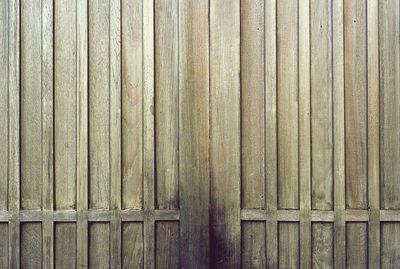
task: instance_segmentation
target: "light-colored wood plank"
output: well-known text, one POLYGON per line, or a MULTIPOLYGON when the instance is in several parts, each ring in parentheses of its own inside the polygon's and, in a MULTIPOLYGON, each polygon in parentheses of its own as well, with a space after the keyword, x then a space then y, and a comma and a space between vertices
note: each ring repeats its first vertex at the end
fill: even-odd
POLYGON ((344 1, 344 59, 345 77, 344 81, 345 89, 345 110, 346 172, 346 208, 359 209, 363 209, 367 208, 367 131, 367 78, 366 67, 367 61, 366 54, 367 50, 366 7, 365 1, 359 0, 353 1, 344 1))
POLYGON ((332 83, 333 78, 332 69, 332 17, 331 2, 322 0, 311 0, 311 20, 310 24, 311 28, 311 109, 311 139, 312 143, 311 147, 312 151, 312 209, 329 210, 333 209, 333 169, 332 165, 333 159, 333 138, 332 83))
POLYGON ((143 86, 142 79, 143 75, 142 68, 142 55, 143 51, 142 46, 142 1, 136 0, 134 1, 124 0, 121 8, 122 16, 122 113, 122 209, 131 208, 138 209, 142 208, 142 187, 143 183, 142 172, 142 167, 143 153, 142 140, 143 124, 142 119, 143 111, 142 107, 143 103, 143 86))
POLYGON ((241 3, 241 120, 242 118, 241 129, 242 171, 242 208, 257 208, 261 209, 265 208, 265 115, 264 111, 265 107, 264 73, 264 5, 263 1, 242 0, 241 3))
POLYGON ((6 223, 0 223, 0 268, 8 268, 9 248, 9 233, 8 224, 6 223))
POLYGON ((399 145, 400 135, 399 131, 400 125, 400 62, 400 48, 399 35, 400 31, 399 16, 399 1, 390 0, 390 1, 380 1, 379 27, 380 65, 379 73, 380 71, 381 107, 381 160, 382 165, 381 170, 381 174, 382 178, 381 183, 381 200, 383 209, 400 209, 400 149, 399 145))
POLYGON ((9 32, 8 9, 9 1, 0 1, 0 36, 2 37, 0 43, 0 62, 4 63, 4 66, 0 72, 0 126, 3 126, 0 130, 0 203, 0 210, 7 210, 8 193, 8 134, 9 130, 8 121, 8 96, 9 92, 8 87, 8 80, 9 76, 8 71, 9 66, 5 64, 8 63, 9 52, 8 49, 8 30, 9 32))
POLYGON ((346 224, 346 268, 356 269, 367 268, 368 264, 368 224, 360 222, 351 222, 346 224))
POLYGON ((20 256, 21 262, 21 268, 33 269, 37 269, 42 268, 42 225, 39 223, 25 223, 21 225, 21 258, 20 256))
POLYGON ((143 251, 143 224, 136 222, 131 222, 133 223, 127 222, 129 223, 123 223, 122 228, 122 268, 126 269, 131 268, 133 269, 138 268, 144 268, 143 251))
POLYGON ((300 260, 299 237, 299 224, 294 222, 280 222, 278 226, 279 226, 279 239, 278 243, 279 249, 279 268, 300 268, 300 260))
POLYGON ((240 145, 240 15, 240 1, 222 0, 211 0, 210 5, 210 174, 211 178, 210 189, 210 237, 213 242, 211 246, 211 267, 220 268, 237 268, 241 267, 240 242, 241 235, 240 228, 240 182, 241 168, 240 145))
POLYGON ((313 223, 312 226, 312 268, 318 269, 321 268, 334 268, 334 231, 332 223, 313 223))
POLYGON ((76 21, 76 14, 77 10, 76 3, 66 0, 62 0, 54 3, 54 81, 54 122, 55 158, 55 209, 62 209, 75 208, 76 203, 75 199, 76 195, 76 153, 77 149, 76 138, 77 119, 76 115, 77 107, 77 93, 76 89, 77 81, 77 59, 76 32, 77 28, 76 21))
POLYGON ((266 244, 265 240, 266 236, 265 231, 265 222, 242 222, 242 268, 266 268, 266 244))
POLYGON ((209 33, 208 22, 209 2, 205 0, 191 0, 189 1, 179 1, 179 126, 179 172, 180 214, 180 228, 181 250, 181 268, 209 268, 210 247, 209 242, 209 165, 209 33))
POLYGON ((179 68, 178 63, 178 0, 155 0, 155 16, 155 83, 155 109, 156 119, 155 123, 156 149, 156 174, 156 196, 157 208, 162 209, 174 209, 179 207, 178 189, 179 175, 178 165, 179 157, 178 152, 179 122, 178 115, 179 111, 178 86, 179 88, 178 75, 179 68))
POLYGON ((40 209, 42 197, 42 131, 42 72, 41 68, 42 64, 41 59, 41 1, 36 0, 21 2, 21 42, 20 46, 21 54, 21 132, 21 150, 20 154, 21 162, 21 208, 26 209, 40 209))
POLYGON ((110 11, 108 1, 93 0, 88 3, 89 17, 88 27, 89 31, 89 113, 89 161, 90 177, 89 200, 89 207, 94 209, 109 208, 110 184, 110 149, 109 145, 110 131, 110 118, 109 114, 110 96, 110 90, 109 86, 110 80, 109 74, 110 70, 109 46, 110 28, 109 30, 110 11))
POLYGON ((89 229, 89 268, 95 268, 104 269, 109 268, 110 264, 110 249, 109 240, 110 230, 109 223, 103 223, 91 223, 89 229))
POLYGON ((381 232, 381 268, 395 268, 399 265, 400 261, 400 223, 382 223, 381 232))
POLYGON ((180 268, 180 259, 179 252, 180 254, 179 237, 179 222, 156 222, 156 236, 157 240, 156 245, 156 254, 155 258, 156 262, 156 268, 166 268, 164 269, 180 268))
POLYGON ((278 120, 277 124, 278 134, 278 206, 282 209, 299 209, 299 187, 299 160, 298 151, 299 147, 298 128, 298 100, 299 96, 298 73, 298 31, 297 27, 298 21, 298 1, 287 0, 277 1, 277 87, 277 116, 278 120))
POLYGON ((72 223, 56 223, 54 229, 54 258, 55 256, 54 264, 56 268, 63 268, 67 269, 71 268, 76 268, 76 224, 72 223))

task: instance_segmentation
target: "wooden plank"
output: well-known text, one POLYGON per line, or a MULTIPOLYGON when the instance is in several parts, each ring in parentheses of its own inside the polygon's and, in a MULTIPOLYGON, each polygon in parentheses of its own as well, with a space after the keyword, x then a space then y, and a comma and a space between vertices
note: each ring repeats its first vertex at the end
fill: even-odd
POLYGON ((220 0, 211 0, 210 5, 210 136, 210 171, 211 175, 210 192, 210 237, 213 242, 211 246, 211 267, 224 268, 237 268, 241 267, 240 242, 240 180, 241 168, 240 145, 240 18, 240 1, 220 0))
POLYGON ((400 55, 399 34, 400 30, 399 21, 399 1, 390 0, 392 1, 384 1, 380 2, 379 26, 380 66, 379 73, 380 71, 381 107, 381 157, 382 162, 381 173, 382 180, 381 183, 381 200, 383 209, 400 209, 400 167, 398 164, 400 161, 400 149, 399 144, 400 135, 398 131, 400 127, 400 95, 399 91, 400 83, 400 55))
POLYGON ((182 268, 209 268, 210 264, 209 225, 209 148, 209 33, 208 22, 209 2, 204 0, 179 1, 179 98, 179 188, 181 209, 180 214, 180 228, 181 250, 181 264, 182 268))
POLYGON ((278 151, 278 205, 280 209, 299 209, 299 196, 298 192, 299 178, 298 133, 298 99, 299 95, 298 74, 298 32, 297 27, 298 21, 298 1, 286 0, 281 1, 277 1, 277 86, 277 107, 278 151))
POLYGON ((154 5, 155 17, 155 23, 154 27, 155 35, 155 108, 156 120, 155 125, 156 147, 156 185, 156 207, 160 209, 174 209, 179 207, 179 200, 178 196, 179 190, 178 181, 179 183, 178 156, 179 119, 178 78, 179 67, 178 60, 178 0, 157 0, 154 5))
POLYGON ((21 42, 20 46, 21 54, 21 143, 21 208, 26 209, 40 209, 42 197, 42 140, 42 105, 41 54, 41 1, 35 0, 33 1, 25 1, 21 3, 21 42))
POLYGON ((267 259, 266 264, 268 268, 278 268, 278 227, 276 218, 277 202, 277 130, 276 97, 277 97, 276 68, 276 0, 267 0, 265 3, 265 85, 265 115, 266 155, 266 196, 267 221, 266 224, 266 257, 267 259))
POLYGON ((300 260, 299 237, 299 224, 294 222, 280 222, 278 226, 279 226, 279 239, 278 244, 279 250, 279 268, 300 268, 300 260))
POLYGON ((129 222, 127 223, 123 223, 122 228, 122 268, 133 268, 131 269, 138 268, 144 268, 143 251, 143 227, 142 223, 134 222, 129 222))
POLYGON ((33 269, 38 268, 36 269, 42 268, 42 225, 39 223, 25 223, 21 225, 21 258, 20 256, 21 268, 33 269))
POLYGON ((265 222, 246 222, 242 222, 242 268, 266 268, 266 244, 265 240, 266 236, 265 231, 265 222))
POLYGON ((350 222, 352 223, 347 223, 346 228, 346 268, 356 269, 361 268, 367 268, 368 266, 368 224, 360 222, 350 222))
MULTIPOLYGON (((155 137, 154 94, 155 89, 154 86, 154 31, 154 1, 143 1, 143 27, 143 101, 143 174, 143 200, 143 204, 144 210, 149 211, 154 210, 155 198, 154 186, 155 178, 155 137)), ((153 219, 147 219, 144 223, 143 231, 144 243, 144 267, 151 269, 155 267, 155 263, 154 259, 155 255, 155 223, 153 219)))
POLYGON ((142 69, 142 55, 143 51, 142 46, 142 1, 128 1, 124 0, 121 8, 122 16, 122 113, 122 209, 131 208, 138 209, 142 208, 142 198, 143 200, 142 187, 143 182, 142 175, 142 158, 143 151, 142 140, 143 124, 142 120, 143 108, 143 87, 142 78, 143 74, 142 69))
POLYGON ((0 4, 0 36, 2 36, 0 43, 0 62, 4 63, 4 67, 2 69, 0 73, 0 126, 3 126, 0 130, 0 152, 2 153, 0 157, 0 210, 7 210, 8 192, 7 194, 8 186, 8 135, 9 131, 8 120, 8 76, 9 78, 8 70, 9 66, 5 64, 8 63, 8 59, 9 55, 8 48, 8 29, 9 25, 8 10, 9 1, 2 1, 0 4))
POLYGON ((54 79, 54 117, 55 163, 55 209, 71 209, 75 208, 76 203, 75 199, 76 195, 76 153, 77 149, 76 138, 77 119, 76 115, 77 107, 77 93, 76 89, 77 81, 77 52, 76 39, 77 33, 76 16, 77 10, 76 3, 66 0, 54 2, 54 79))
POLYGON ((368 228, 368 250, 369 268, 378 268, 381 266, 380 259, 380 229, 381 231, 379 208, 380 210, 380 123, 380 119, 379 67, 379 1, 376 0, 367 2, 367 46, 368 78, 368 165, 368 197, 370 214, 368 228))
POLYGON ((400 260, 400 223, 382 223, 381 238, 381 268, 395 268, 399 264, 400 260))
POLYGON ((156 236, 157 240, 156 245, 156 257, 155 255, 156 263, 156 268, 180 268, 180 259, 179 252, 180 254, 179 237, 179 222, 156 222, 156 236))
POLYGON ((55 256, 54 264, 56 268, 76 268, 76 223, 56 223, 54 229, 54 258, 55 256))
POLYGON ((0 223, 0 268, 8 268, 9 262, 8 264, 9 252, 9 233, 8 224, 6 223, 0 223))
POLYGON ((87 216, 85 212, 88 208, 88 123, 88 22, 87 18, 88 10, 88 2, 84 0, 77 0, 77 57, 76 68, 78 76, 77 77, 77 134, 77 207, 78 211, 77 230, 77 268, 88 268, 88 227, 87 216))
POLYGON ((344 1, 344 59, 345 77, 344 81, 345 89, 345 120, 346 162, 346 208, 359 209, 363 209, 367 208, 367 108, 367 78, 366 67, 367 61, 366 54, 367 50, 366 15, 366 6, 365 1, 359 0, 353 1, 344 1))
POLYGON ((334 231, 332 223, 313 223, 312 226, 312 268, 334 268, 334 231))
POLYGON ((241 114, 242 121, 241 126, 242 172, 242 208, 257 208, 261 209, 265 208, 265 123, 264 102, 265 98, 264 83, 264 41, 264 5, 263 1, 258 1, 242 0, 241 5, 241 114))
POLYGON ((333 159, 333 131, 332 88, 333 84, 332 65, 332 17, 331 2, 320 0, 311 0, 311 20, 310 24, 311 30, 311 110, 311 141, 312 177, 312 209, 327 210, 332 210, 333 206, 333 169, 332 165, 333 159))
POLYGON ((110 70, 109 51, 110 47, 109 40, 110 35, 109 28, 110 11, 108 2, 97 0, 89 1, 89 20, 88 24, 89 30, 89 119, 89 161, 90 177, 89 200, 89 208, 99 209, 102 208, 109 208, 110 182, 110 149, 109 145, 110 131, 109 104, 110 106, 110 91, 109 87, 110 79, 109 74, 110 70))
POLYGON ((109 223, 91 223, 89 229, 89 268, 105 268, 103 269, 109 268, 110 264, 110 249, 109 240, 110 230, 109 223))
POLYGON ((345 268, 345 221, 344 217, 345 203, 345 148, 344 95, 344 66, 343 17, 343 1, 337 0, 332 2, 332 31, 333 35, 332 40, 332 55, 336 55, 333 58, 333 109, 334 113, 333 117, 334 155, 333 159, 334 179, 334 234, 334 242, 335 268, 345 268))

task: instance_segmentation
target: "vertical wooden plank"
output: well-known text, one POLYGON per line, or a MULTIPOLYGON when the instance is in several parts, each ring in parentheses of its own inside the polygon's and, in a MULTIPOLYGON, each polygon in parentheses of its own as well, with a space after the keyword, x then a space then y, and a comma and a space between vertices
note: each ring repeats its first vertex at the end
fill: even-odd
POLYGON ((40 209, 42 197, 42 140, 42 82, 41 78, 42 74, 41 49, 41 1, 36 0, 21 2, 21 42, 20 46, 21 52, 21 136, 21 209, 40 209))
POLYGON ((333 118, 334 155, 333 159, 334 179, 334 234, 334 242, 335 268, 345 268, 345 260, 346 256, 345 247, 345 222, 344 218, 345 202, 345 143, 344 100, 344 47, 343 34, 344 30, 343 19, 343 0, 334 0, 332 3, 332 31, 333 35, 332 46, 333 63, 333 109, 334 113, 333 118))
POLYGON ((332 223, 313 223, 312 226, 312 268, 318 269, 321 268, 334 268, 334 232, 332 223))
POLYGON ((368 224, 359 222, 352 222, 346 224, 346 268, 356 269, 361 268, 367 268, 368 266, 368 224))
POLYGON ((188 1, 179 1, 179 110, 179 188, 181 209, 180 214, 180 228, 181 250, 181 268, 209 268, 210 247, 209 242, 209 121, 209 33, 208 22, 209 2, 204 0, 192 0, 188 1))
POLYGON ((298 186, 299 181, 298 177, 299 173, 298 139, 298 93, 299 89, 298 80, 298 7, 298 1, 286 0, 281 1, 277 1, 277 82, 278 144, 278 206, 282 209, 299 209, 299 201, 298 186))
POLYGON ((71 1, 63 0, 54 2, 54 85, 54 114, 55 163, 55 209, 71 209, 75 208, 76 203, 75 199, 76 195, 76 154, 77 148, 76 139, 77 117, 76 118, 77 94, 76 88, 77 82, 77 53, 76 38, 77 34, 76 15, 77 10, 76 1, 71 1))
POLYGON ((400 260, 400 223, 382 223, 381 238, 381 247, 382 249, 380 254, 381 256, 381 268, 395 268, 399 264, 400 260))
POLYGON ((37 269, 42 268, 42 227, 41 223, 22 223, 21 226, 21 255, 20 259, 21 264, 21 268, 33 269, 37 269))
POLYGON ((131 208, 138 209, 142 208, 142 186, 143 182, 142 177, 142 135, 143 129, 142 117, 143 111, 142 107, 143 103, 142 70, 142 55, 143 51, 142 46, 142 1, 128 1, 124 0, 121 7, 122 15, 122 209, 131 208))
POLYGON ((87 17, 88 13, 88 2, 84 0, 77 0, 77 61, 76 65, 77 75, 77 156, 77 207, 78 211, 77 232, 77 268, 88 268, 88 228, 87 215, 85 212, 88 208, 88 123, 88 21, 87 17))
POLYGON ((366 53, 367 46, 366 39, 367 35, 366 30, 366 1, 356 0, 354 1, 344 1, 344 43, 345 55, 344 59, 345 71, 345 113, 346 169, 346 208, 364 209, 367 208, 367 108, 367 68, 366 53))
POLYGON ((126 269, 131 268, 133 269, 138 268, 144 268, 143 251, 143 227, 142 223, 123 223, 122 228, 122 268, 126 269))
MULTIPOLYGON (((149 211, 154 209, 155 199, 154 185, 155 179, 155 141, 154 100, 154 48, 154 1, 144 1, 143 4, 143 75, 143 158, 143 196, 143 204, 144 210, 149 211)), ((144 243, 144 267, 152 269, 155 265, 154 259, 155 255, 155 224, 153 219, 147 219, 144 223, 143 231, 144 243)))
POLYGON ((103 269, 110 268, 110 253, 109 236, 110 234, 109 223, 91 223, 89 229, 89 268, 99 268, 103 269))
POLYGON ((245 221, 247 222, 242 222, 242 268, 266 268, 266 252, 265 237, 266 239, 265 230, 265 224, 262 222, 249 222, 245 221))
POLYGON ((210 126, 210 170, 211 174, 210 193, 210 240, 214 242, 211 246, 211 267, 228 268, 239 268, 241 264, 240 257, 240 176, 241 172, 240 141, 240 14, 240 1, 224 0, 220 1, 212 0, 210 4, 210 126))
POLYGON ((179 222, 174 222, 160 221, 156 223, 156 236, 157 240, 156 245, 156 268, 165 268, 167 269, 180 268, 180 259, 179 252, 180 254, 179 239, 179 222))
POLYGON ((7 206, 8 196, 7 192, 8 188, 8 136, 9 129, 8 122, 8 67, 9 69, 8 62, 8 45, 8 33, 9 29, 8 20, 8 7, 8 1, 1 1, 0 6, 0 36, 2 36, 0 43, 0 62, 4 63, 4 67, 2 69, 0 73, 0 126, 3 126, 0 130, 0 152, 2 153, 0 157, 0 210, 7 210, 7 206))
POLYGON ((279 240, 278 244, 279 248, 279 268, 300 268, 300 261, 299 238, 299 224, 294 222, 280 222, 278 226, 279 226, 279 240))
POLYGON ((264 102, 265 98, 264 85, 264 26, 264 5, 263 1, 256 1, 242 0, 241 3, 241 116, 242 122, 241 126, 242 174, 242 208, 250 208, 265 209, 265 204, 265 123, 264 102))
POLYGON ((266 249, 267 263, 267 268, 277 268, 278 264, 278 227, 276 218, 277 208, 277 129, 276 98, 277 97, 276 70, 276 0, 266 0, 265 3, 265 107, 265 115, 266 155, 266 189, 267 193, 266 204, 267 213, 266 230, 266 239, 267 245, 266 249))
POLYGON ((372 0, 367 2, 367 42, 368 46, 367 50, 368 74, 368 143, 368 197, 370 213, 368 235, 368 250, 369 268, 376 268, 380 267, 380 232, 381 228, 380 221, 380 159, 380 124, 379 119, 380 117, 379 68, 379 1, 372 0))
POLYGON ((54 264, 57 269, 60 268, 68 269, 76 268, 76 223, 56 223, 54 229, 54 255, 55 257, 54 264))
POLYGON ((109 107, 110 105, 110 76, 109 38, 110 34, 109 29, 110 10, 108 1, 96 0, 91 0, 89 4, 89 71, 89 156, 90 181, 89 196, 89 208, 96 209, 102 208, 109 209, 110 183, 110 149, 109 145, 110 129, 109 107))
POLYGON ((333 136, 332 85, 333 81, 332 72, 332 6, 329 1, 319 0, 311 0, 311 20, 310 24, 311 30, 311 113, 311 138, 312 179, 312 208, 320 210, 331 210, 333 207, 333 169, 332 165, 333 159, 333 136))
POLYGON ((381 112, 381 150, 382 162, 381 173, 382 179, 381 183, 382 209, 400 209, 400 166, 398 165, 400 161, 400 149, 399 144, 400 135, 399 131, 400 125, 400 95, 399 91, 400 85, 400 48, 399 35, 400 31, 399 16, 399 1, 390 0, 392 1, 380 1, 379 28, 380 66, 381 112))
POLYGON ((179 70, 178 63, 178 0, 155 0, 155 7, 155 88, 155 106, 156 120, 155 124, 156 132, 156 176, 157 186, 156 207, 162 209, 175 209, 179 207, 178 188, 179 177, 178 164, 178 129, 179 125, 178 118, 178 107, 179 103, 178 94, 178 74, 179 70))
POLYGON ((8 224, 6 223, 0 223, 0 268, 8 268, 9 248, 9 233, 8 224))

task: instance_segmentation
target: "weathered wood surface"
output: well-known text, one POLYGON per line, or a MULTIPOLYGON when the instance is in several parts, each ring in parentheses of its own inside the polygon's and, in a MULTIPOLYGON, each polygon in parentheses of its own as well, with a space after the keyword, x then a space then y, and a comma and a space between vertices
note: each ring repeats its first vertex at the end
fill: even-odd
POLYGON ((400 136, 400 38, 400 1, 324 0, 152 0, 88 0, 38 0, 26 1, 2 0, 0 8, 0 86, 0 268, 368 268, 394 268, 400 261, 400 136))

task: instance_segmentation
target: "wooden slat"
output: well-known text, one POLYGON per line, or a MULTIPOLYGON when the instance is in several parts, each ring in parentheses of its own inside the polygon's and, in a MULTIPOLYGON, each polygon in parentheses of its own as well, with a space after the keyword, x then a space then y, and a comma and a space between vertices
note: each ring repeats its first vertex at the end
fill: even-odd
POLYGON ((110 149, 109 145, 110 131, 110 118, 109 114, 110 98, 110 60, 109 56, 110 44, 109 40, 110 34, 109 24, 110 16, 109 2, 98 0, 89 1, 88 28, 89 26, 89 126, 89 161, 90 177, 89 200, 89 207, 96 209, 105 209, 109 208, 110 184, 110 149))
POLYGON ((276 0, 266 0, 265 3, 265 85, 265 124, 266 146, 265 144, 266 160, 266 203, 265 207, 267 211, 266 234, 266 264, 268 268, 277 268, 278 264, 278 228, 276 216, 277 204, 277 130, 276 97, 277 97, 276 70, 276 0))
POLYGON ((266 236, 265 231, 265 222, 242 222, 242 268, 266 268, 266 244, 265 240, 266 236))
POLYGON ((34 269, 38 269, 42 268, 42 225, 39 223, 26 223, 21 225, 21 256, 20 258, 21 268, 34 269))
POLYGON ((278 243, 279 249, 279 258, 278 260, 279 264, 279 268, 300 268, 300 260, 299 237, 299 224, 294 222, 280 222, 278 226, 279 226, 279 239, 278 243))
POLYGON ((367 142, 367 78, 366 69, 367 61, 366 54, 367 50, 366 13, 366 5, 365 1, 359 0, 353 1, 344 1, 344 59, 345 77, 344 81, 345 87, 345 114, 346 168, 346 208, 359 209, 363 209, 367 208, 367 142))
POLYGON ((110 230, 109 223, 99 222, 101 223, 91 223, 89 229, 89 268, 99 268, 104 269, 109 268, 110 264, 110 246, 109 242, 110 230))
POLYGON ((157 240, 156 245, 156 253, 155 258, 156 268, 167 268, 176 269, 180 268, 180 259, 179 252, 180 254, 179 241, 179 222, 156 222, 156 236, 157 240))
POLYGON ((9 254, 9 233, 8 224, 6 223, 0 223, 0 268, 7 268, 9 264, 8 262, 9 254))
POLYGON ((381 256, 381 268, 393 268, 398 265, 398 263, 400 260, 400 223, 382 223, 381 240, 382 249, 380 254, 381 256))
POLYGON ((278 132, 278 196, 278 205, 280 209, 299 209, 299 166, 299 156, 298 109, 299 88, 298 81, 298 44, 299 40, 297 26, 299 22, 298 17, 298 1, 287 0, 277 1, 277 76, 277 108, 278 120, 277 124, 278 132))
POLYGON ((55 257, 54 264, 56 268, 68 269, 71 268, 76 268, 76 224, 72 223, 56 223, 54 229, 54 259, 55 257))
POLYGON ((143 265, 144 260, 143 259, 143 227, 142 223, 132 222, 123 223, 122 228, 122 242, 121 240, 122 248, 122 262, 121 266, 125 269, 132 268, 132 269, 139 268, 144 268, 143 265))
POLYGON ((265 149, 265 118, 264 107, 265 109, 264 70, 264 5, 263 1, 242 0, 241 3, 241 117, 242 121, 241 126, 242 174, 242 208, 265 208, 265 149))
POLYGON ((313 223, 312 226, 312 268, 334 268, 334 232, 332 223, 313 223))
POLYGON ((205 0, 179 1, 179 135, 179 174, 180 212, 180 229, 181 264, 181 268, 209 268, 210 264, 209 223, 209 213, 208 208, 210 179, 209 174, 209 32, 208 23, 209 1, 205 0))
POLYGON ((356 269, 367 268, 368 264, 368 233, 367 228, 368 230, 368 223, 356 222, 354 223, 348 223, 346 226, 346 268, 356 269))
POLYGON ((210 171, 211 175, 210 192, 210 237, 213 242, 211 246, 211 267, 226 268, 239 268, 241 264, 240 245, 240 174, 241 170, 240 145, 240 80, 239 76, 240 68, 240 1, 222 0, 211 0, 210 5, 210 136, 210 171))
POLYGON ((133 1, 126 0, 122 2, 121 10, 122 14, 122 29, 121 33, 122 37, 122 131, 122 209, 132 208, 137 209, 142 208, 142 200, 143 198, 142 189, 143 180, 142 175, 143 149, 142 142, 143 124, 142 120, 143 110, 143 80, 142 55, 143 51, 142 44, 142 39, 143 35, 142 30, 142 1, 137 0, 133 1))
POLYGON ((344 103, 344 62, 343 23, 343 1, 339 0, 334 0, 332 4, 332 31, 333 35, 332 40, 332 55, 336 55, 333 58, 333 109, 334 113, 333 117, 334 153, 333 165, 334 181, 334 207, 335 211, 334 222, 334 244, 335 268, 345 268, 345 224, 344 220, 345 200, 345 158, 344 103))

